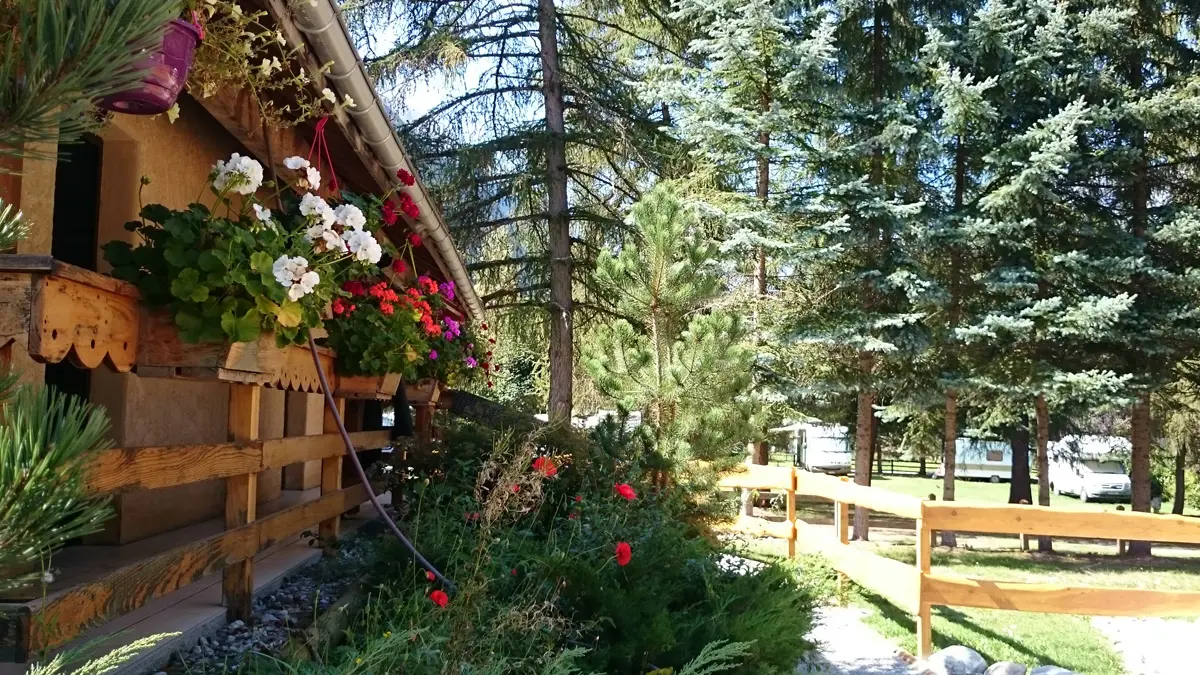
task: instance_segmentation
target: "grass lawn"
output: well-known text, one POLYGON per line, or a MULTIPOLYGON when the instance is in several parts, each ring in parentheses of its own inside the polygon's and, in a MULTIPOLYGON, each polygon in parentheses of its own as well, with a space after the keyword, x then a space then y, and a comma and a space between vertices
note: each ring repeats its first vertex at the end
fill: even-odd
MULTIPOLYGON (((939 649, 957 644, 966 645, 976 650, 990 663, 1003 660, 1011 660, 1031 667, 1051 664, 1066 668, 1082 675, 1122 675, 1124 671, 1120 657, 1105 638, 1093 628, 1087 618, 1067 615, 1054 615, 960 608, 936 607, 934 611, 932 625, 934 648, 939 649)), ((911 653, 916 653, 915 623, 913 617, 876 595, 861 590, 852 601, 871 611, 865 622, 879 633, 893 640, 911 653)))

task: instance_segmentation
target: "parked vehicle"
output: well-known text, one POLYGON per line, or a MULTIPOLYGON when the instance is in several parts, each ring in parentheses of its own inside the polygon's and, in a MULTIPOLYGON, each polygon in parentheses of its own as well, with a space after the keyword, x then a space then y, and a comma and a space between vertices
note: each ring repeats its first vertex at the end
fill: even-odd
MULTIPOLYGON (((1012 450, 1010 444, 1004 441, 958 437, 955 444, 956 452, 955 479, 982 479, 995 483, 1012 480, 1012 450)), ((945 466, 943 462, 935 473, 935 478, 942 478, 945 474, 945 466)))
POLYGON ((1129 455, 1129 442, 1125 438, 1102 436, 1069 436, 1051 444, 1049 448, 1050 470, 1050 487, 1056 493, 1076 496, 1083 502, 1106 500, 1129 501, 1131 497, 1131 481, 1120 458, 1129 455))
POLYGON ((801 422, 769 430, 773 433, 786 434, 786 442, 788 451, 793 457, 796 466, 811 471, 842 475, 849 472, 853 455, 847 427, 843 426, 801 422))

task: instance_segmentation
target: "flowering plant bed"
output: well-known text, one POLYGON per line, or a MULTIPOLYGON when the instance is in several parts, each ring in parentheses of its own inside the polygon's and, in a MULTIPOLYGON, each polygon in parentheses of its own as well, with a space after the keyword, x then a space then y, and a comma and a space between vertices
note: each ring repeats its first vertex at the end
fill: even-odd
POLYGON ((279 195, 285 208, 275 214, 254 197, 263 185, 263 168, 256 160, 234 154, 229 160, 216 163, 208 184, 216 199, 212 207, 198 202, 181 211, 154 204, 142 208, 142 220, 126 224, 126 229, 139 233, 145 242, 135 246, 122 240, 105 244, 104 255, 113 266, 113 276, 136 284, 147 307, 169 312, 184 342, 258 342, 262 335, 274 334, 278 346, 304 343, 311 329, 321 327, 324 311, 337 291, 337 277, 370 273, 384 252, 372 233, 380 224, 377 216, 372 224, 359 206, 348 202, 334 208, 313 192, 320 187, 321 176, 306 160, 293 156, 284 162, 294 172, 294 192, 279 195))

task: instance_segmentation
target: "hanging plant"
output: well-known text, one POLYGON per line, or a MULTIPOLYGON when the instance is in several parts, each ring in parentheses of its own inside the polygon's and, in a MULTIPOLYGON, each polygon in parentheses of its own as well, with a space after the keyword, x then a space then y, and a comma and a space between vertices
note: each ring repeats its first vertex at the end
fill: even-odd
POLYGON ((140 233, 143 243, 136 246, 120 240, 104 245, 104 256, 113 266, 113 276, 136 284, 146 305, 169 311, 185 342, 224 340, 239 342, 255 341, 262 333, 275 333, 278 345, 303 343, 310 329, 323 326, 323 316, 343 279, 374 274, 384 249, 372 233, 381 225, 376 214, 369 217, 351 197, 335 207, 309 190, 319 189, 322 176, 301 157, 289 157, 283 163, 295 172, 292 191, 283 192, 284 212, 274 214, 254 197, 263 183, 263 168, 256 160, 234 154, 229 160, 216 163, 207 185, 216 198, 212 206, 197 202, 180 211, 156 204, 143 207, 140 220, 126 224, 126 229, 140 233))

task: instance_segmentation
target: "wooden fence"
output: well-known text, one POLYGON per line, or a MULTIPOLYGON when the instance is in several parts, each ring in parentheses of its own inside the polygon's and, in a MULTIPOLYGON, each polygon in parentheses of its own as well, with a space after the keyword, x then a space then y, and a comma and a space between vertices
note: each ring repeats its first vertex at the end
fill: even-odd
POLYGON ((918 658, 928 658, 932 649, 930 618, 932 606, 958 606, 1033 612, 1110 616, 1200 616, 1200 592, 1081 586, 984 580, 931 571, 932 532, 936 530, 999 534, 1047 535, 1065 537, 1139 540, 1200 545, 1200 519, 1132 512, 1100 512, 1051 507, 961 502, 931 502, 877 488, 860 486, 838 478, 786 467, 746 466, 745 470, 721 478, 721 487, 782 490, 787 491, 787 520, 779 523, 744 516, 733 527, 739 532, 788 540, 789 557, 798 547, 825 556, 836 571, 916 616, 918 658), (916 566, 911 566, 849 544, 849 505, 914 519, 916 534, 916 566), (818 496, 834 502, 834 529, 833 533, 795 518, 796 495, 818 496))

